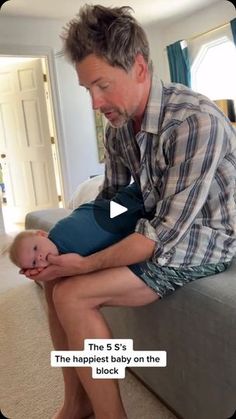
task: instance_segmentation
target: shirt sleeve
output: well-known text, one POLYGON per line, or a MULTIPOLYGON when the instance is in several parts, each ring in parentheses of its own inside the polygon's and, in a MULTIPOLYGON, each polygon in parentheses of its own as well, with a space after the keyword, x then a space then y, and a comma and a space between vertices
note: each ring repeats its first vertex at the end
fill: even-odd
POLYGON ((122 159, 122 153, 120 145, 119 140, 116 135, 117 130, 113 128, 109 125, 107 125, 105 135, 105 178, 99 194, 102 198, 111 199, 117 192, 120 186, 126 186, 130 183, 131 177, 130 171, 125 165, 122 159))
POLYGON ((148 237, 156 241, 156 247, 153 255, 158 257, 165 253, 170 251, 184 236, 196 218, 207 199, 212 182, 220 161, 224 158, 227 150, 227 135, 222 124, 217 117, 206 113, 199 113, 189 117, 184 121, 173 131, 168 140, 165 150, 167 161, 167 166, 163 176, 163 187, 161 191, 160 200, 157 202, 155 216, 151 221, 143 218, 138 221, 135 231, 148 237))

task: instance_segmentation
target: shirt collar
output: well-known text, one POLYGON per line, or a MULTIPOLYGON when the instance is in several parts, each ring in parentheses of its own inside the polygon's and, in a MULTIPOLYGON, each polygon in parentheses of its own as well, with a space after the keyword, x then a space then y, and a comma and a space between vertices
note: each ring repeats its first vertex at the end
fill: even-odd
POLYGON ((162 112, 163 102, 163 82, 154 75, 153 74, 151 87, 148 101, 142 122, 141 131, 148 132, 152 134, 157 134, 159 129, 160 121, 160 117, 162 112))

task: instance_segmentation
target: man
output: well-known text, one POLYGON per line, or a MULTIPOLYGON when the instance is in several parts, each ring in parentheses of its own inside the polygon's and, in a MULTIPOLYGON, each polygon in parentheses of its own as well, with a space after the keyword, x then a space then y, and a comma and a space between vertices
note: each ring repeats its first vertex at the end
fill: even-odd
MULTIPOLYGON (((89 91, 94 109, 100 109, 109 122, 106 134, 106 155, 104 192, 111 196, 122 186, 128 185, 132 176, 140 186, 146 211, 154 211, 152 220, 141 218, 137 223, 135 232, 118 243, 87 257, 71 254, 49 257, 50 266, 34 277, 34 271, 26 272, 27 276, 45 281, 46 294, 49 308, 49 320, 53 343, 57 350, 78 350, 83 348, 85 338, 111 338, 111 333, 99 309, 102 306, 138 306, 151 303, 167 295, 192 280, 221 272, 228 267, 235 252, 235 207, 234 194, 236 175, 236 134, 229 121, 211 101, 181 85, 170 84, 165 85, 153 75, 146 35, 130 13, 129 7, 107 8, 100 6, 84 6, 76 19, 70 22, 63 36, 65 53, 75 65, 80 84, 89 91)), ((86 418, 93 411, 97 419, 120 419, 127 418, 116 380, 92 380, 90 368, 67 369, 63 370, 65 385, 65 404, 54 418, 61 419, 86 418)))

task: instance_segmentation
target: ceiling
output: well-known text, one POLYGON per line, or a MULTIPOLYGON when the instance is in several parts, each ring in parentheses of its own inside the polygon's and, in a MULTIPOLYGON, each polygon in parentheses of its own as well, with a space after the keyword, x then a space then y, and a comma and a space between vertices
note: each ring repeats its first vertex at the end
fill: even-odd
MULTIPOLYGON (((165 23, 182 18, 210 5, 223 0, 139 0, 133 0, 125 1, 121 3, 120 0, 99 0, 93 4, 101 4, 105 6, 116 6, 127 5, 132 7, 135 12, 135 16, 137 20, 144 24, 156 21, 165 23)), ((92 4, 88 1, 76 0, 9 0, 4 3, 0 12, 2 16, 21 16, 39 18, 44 18, 61 19, 66 21, 75 16, 81 6, 86 3, 92 4)))

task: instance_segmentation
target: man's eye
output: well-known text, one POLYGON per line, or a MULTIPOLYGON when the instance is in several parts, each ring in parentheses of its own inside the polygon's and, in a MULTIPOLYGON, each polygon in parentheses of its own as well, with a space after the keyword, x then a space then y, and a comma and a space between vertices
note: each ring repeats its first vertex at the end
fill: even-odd
POLYGON ((37 245, 35 245, 33 249, 35 252, 37 249, 37 245))

